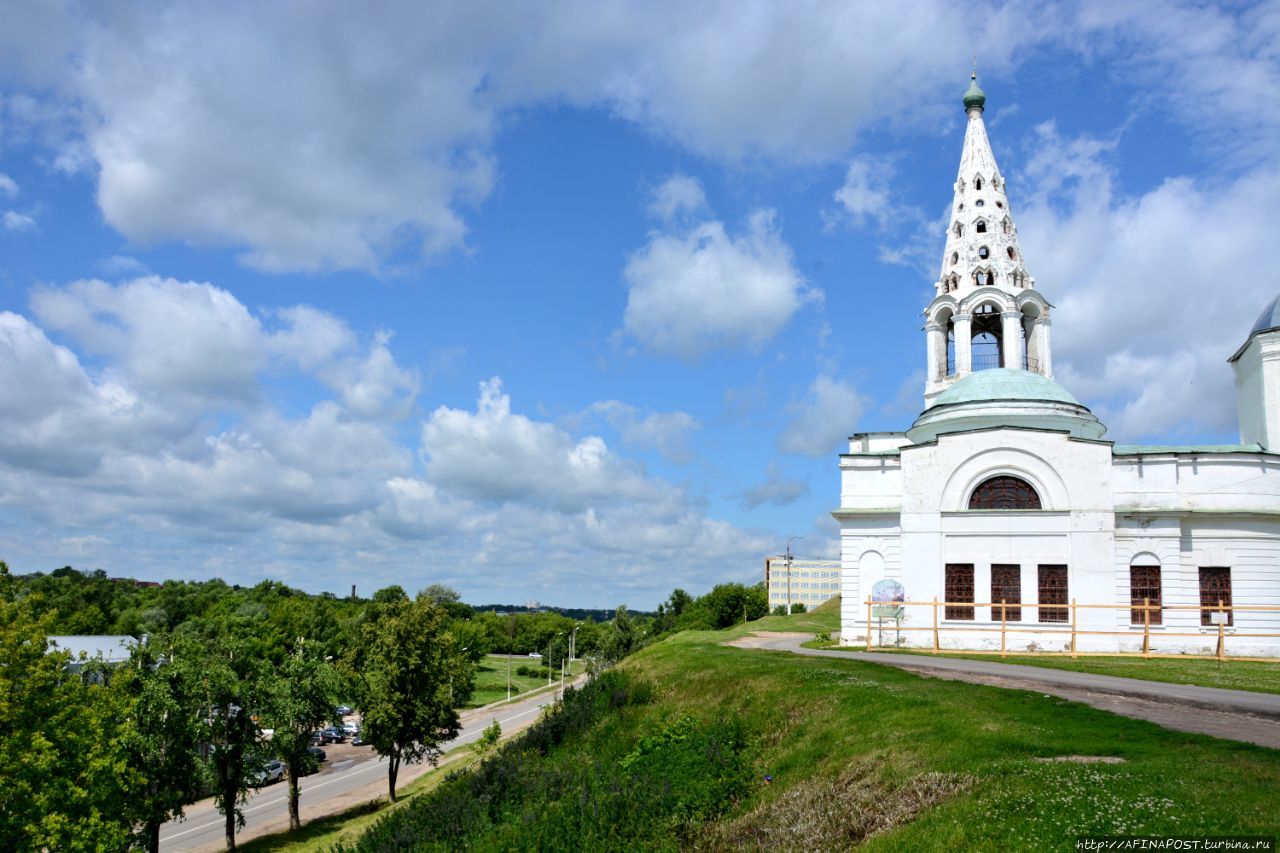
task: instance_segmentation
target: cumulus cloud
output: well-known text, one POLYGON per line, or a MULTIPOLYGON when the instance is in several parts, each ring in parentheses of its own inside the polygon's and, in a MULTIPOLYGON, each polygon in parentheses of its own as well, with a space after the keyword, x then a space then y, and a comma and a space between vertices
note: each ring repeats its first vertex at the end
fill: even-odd
POLYGON ((643 413, 635 407, 616 400, 596 402, 586 410, 585 415, 600 417, 618 431, 625 447, 655 450, 671 462, 686 464, 693 460, 693 452, 689 445, 689 435, 700 427, 699 421, 685 412, 661 412, 643 413))
POLYGON ((678 174, 670 177, 654 191, 648 210, 650 217, 664 221, 669 221, 683 214, 691 214, 699 212, 707 207, 707 200, 701 183, 695 178, 678 174))
POLYGON ((892 191, 893 163, 886 158, 859 156, 850 161, 842 186, 835 191, 833 198, 839 207, 823 212, 827 228, 847 227, 858 228, 873 227, 878 233, 878 256, 882 262, 913 267, 932 274, 937 248, 937 234, 946 227, 946 213, 932 220, 918 207, 906 203, 892 191))
POLYGON ((6 174, 0 172, 0 195, 10 198, 14 198, 18 195, 19 189, 17 183, 6 174))
POLYGON ((1234 432, 1234 381, 1226 359, 1242 342, 1258 312, 1275 294, 1272 223, 1280 216, 1280 170, 1271 165, 1253 169, 1233 179, 1218 175, 1210 186, 1185 177, 1170 178, 1148 192, 1127 197, 1118 191, 1114 177, 1114 140, 1062 136, 1052 123, 1038 127, 1026 171, 1031 179, 1029 201, 1017 218, 1028 267, 1046 296, 1054 302, 1052 342, 1057 378, 1100 414, 1114 439, 1127 440, 1209 431, 1234 432))
POLYGON ((239 248, 244 262, 265 270, 382 269, 390 263, 466 247, 466 213, 490 193, 495 179, 493 140, 506 115, 546 102, 602 109, 717 160, 821 161, 842 154, 864 126, 885 119, 884 103, 894 103, 893 120, 919 121, 930 114, 918 94, 952 84, 962 50, 953 33, 963 30, 990 68, 1000 66, 1029 33, 1028 16, 1011 9, 966 10, 931 0, 905 19, 893 9, 823 0, 800 15, 780 6, 621 2, 607 7, 581 2, 515 8, 494 1, 445 4, 427 26, 405 26, 422 15, 416 3, 390 3, 372 11, 335 2, 316 5, 193 3, 164 11, 150 4, 33 10, 13 17, 0 40, 0 60, 41 93, 40 109, 26 109, 16 130, 44 138, 67 171, 93 165, 101 210, 108 223, 136 242, 177 241, 239 248))
POLYGON ((475 412, 440 406, 427 418, 422 427, 422 447, 430 480, 464 497, 502 502, 511 501, 551 506, 561 511, 584 511, 597 503, 624 500, 652 501, 675 497, 674 492, 658 481, 647 479, 640 467, 613 454, 598 435, 577 439, 551 423, 537 421, 512 412, 510 397, 502 392, 501 380, 496 377, 480 384, 480 394, 475 412))
POLYGON ((810 385, 805 398, 790 407, 793 417, 777 439, 778 449, 785 453, 816 457, 836 452, 851 433, 869 402, 849 383, 820 373, 810 385))
POLYGON ((742 505, 748 509, 755 509, 762 505, 785 506, 792 504, 809 493, 810 489, 807 481, 803 479, 787 477, 781 467, 775 464, 769 464, 765 480, 750 487, 741 493, 740 498, 742 505))
MULTIPOLYGON (((362 388, 399 387, 368 364, 392 357, 390 335, 378 334, 369 348, 343 319, 303 305, 256 317, 213 285, 146 279, 116 286, 91 281, 43 289, 34 301, 67 343, 56 342, 37 322, 12 312, 0 313, 0 461, 0 530, 27 530, 25 537, 0 536, 10 562, 26 571, 92 555, 95 564, 152 577, 229 575, 240 581, 268 575, 309 588, 343 589, 352 581, 367 589, 404 580, 404 566, 443 563, 456 567, 455 582, 470 595, 502 588, 524 597, 556 596, 583 604, 615 601, 618 594, 649 607, 669 591, 669 566, 678 561, 684 582, 699 587, 724 578, 725 566, 752 559, 767 541, 762 535, 707 516, 697 496, 654 476, 592 435, 575 436, 560 426, 517 413, 497 378, 482 384, 474 411, 439 406, 422 423, 420 448, 406 447, 387 411, 387 393, 369 392, 378 405, 363 407, 362 388), (265 402, 263 378, 294 370, 320 378, 350 368, 365 380, 337 381, 300 416, 287 415, 265 402), (167 317, 187 336, 184 352, 157 345, 165 367, 139 365, 128 336, 154 337, 167 317), (233 362, 225 376, 194 373, 182 359, 233 362), (197 328, 186 310, 202 306, 208 328, 197 328), (223 350, 218 330, 235 342, 223 350)), ((602 406, 593 416, 616 421, 627 440, 679 455, 681 433, 697 426, 680 413, 645 413, 620 405, 602 406)))
POLYGON ((63 334, 90 353, 109 356, 128 377, 146 387, 201 396, 245 397, 256 392, 256 376, 266 358, 261 324, 232 294, 209 284, 148 277, 114 285, 98 280, 82 280, 65 287, 40 287, 31 294, 31 307, 44 326, 63 334))
POLYGON ((758 348, 778 333, 804 304, 822 300, 822 292, 807 287, 794 262, 791 250, 782 239, 773 210, 752 211, 742 234, 732 235, 721 221, 707 220, 673 232, 654 231, 647 245, 630 256, 623 271, 629 290, 624 319, 625 331, 656 353, 692 360, 718 348, 758 348))

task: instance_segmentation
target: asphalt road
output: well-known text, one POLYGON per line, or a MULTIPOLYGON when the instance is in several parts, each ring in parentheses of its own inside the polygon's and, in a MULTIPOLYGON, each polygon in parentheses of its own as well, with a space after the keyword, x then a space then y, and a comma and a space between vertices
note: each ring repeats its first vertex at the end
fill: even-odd
MULTIPOLYGON (((329 758, 320 772, 300 781, 300 801, 305 818, 328 812, 323 808, 327 802, 340 800, 351 792, 376 782, 382 786, 369 797, 386 794, 386 762, 367 747, 335 745, 326 748, 329 758)), ((185 820, 168 822, 162 829, 160 839, 162 851, 190 851, 222 848, 225 836, 225 818, 214 806, 211 798, 187 807, 185 820)), ((554 701, 559 691, 552 691, 504 706, 469 712, 463 715, 463 725, 459 736, 445 745, 446 750, 475 741, 493 720, 497 718, 505 733, 532 722, 544 706, 554 701)), ((244 829, 237 833, 238 841, 257 834, 266 825, 284 820, 287 827, 287 783, 282 782, 265 787, 254 793, 243 807, 246 822, 244 829)), ((412 765, 401 768, 398 788, 416 776, 412 765)))

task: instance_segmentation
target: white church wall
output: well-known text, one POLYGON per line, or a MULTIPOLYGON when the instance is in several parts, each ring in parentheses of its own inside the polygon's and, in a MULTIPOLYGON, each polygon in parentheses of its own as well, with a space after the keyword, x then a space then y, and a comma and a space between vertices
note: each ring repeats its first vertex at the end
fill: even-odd
POLYGON ((1247 343, 1240 355, 1232 364, 1236 374, 1237 400, 1241 441, 1245 443, 1257 443, 1270 450, 1280 450, 1280 333, 1271 332, 1257 335, 1247 343))
POLYGON ((853 510, 874 510, 897 509, 901 504, 902 493, 901 460, 897 455, 846 455, 841 457, 841 508, 853 510))
POLYGON ((1177 452, 1156 452, 1116 457, 1114 468, 1115 507, 1118 513, 1142 511, 1158 512, 1171 510, 1231 512, 1274 512, 1280 509, 1280 455, 1259 453, 1230 453, 1199 451, 1190 448, 1177 452))
POLYGON ((860 638, 865 640, 865 599, 877 581, 889 578, 902 581, 903 563, 899 532, 898 515, 892 514, 840 517, 841 533, 841 643, 852 644, 860 638))

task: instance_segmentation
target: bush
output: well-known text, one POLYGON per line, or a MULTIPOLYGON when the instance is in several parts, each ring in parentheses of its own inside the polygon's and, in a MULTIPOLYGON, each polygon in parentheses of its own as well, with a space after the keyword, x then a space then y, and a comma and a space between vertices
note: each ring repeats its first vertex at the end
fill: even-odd
POLYGON ((348 850, 375 851, 438 849, 615 849, 672 846, 672 838, 686 847, 707 820, 717 817, 746 794, 750 772, 747 734, 737 719, 703 721, 687 716, 653 723, 642 736, 618 739, 633 708, 652 702, 653 686, 614 670, 604 673, 579 690, 567 690, 564 700, 523 735, 505 744, 473 771, 451 774, 439 787, 380 819, 348 850))

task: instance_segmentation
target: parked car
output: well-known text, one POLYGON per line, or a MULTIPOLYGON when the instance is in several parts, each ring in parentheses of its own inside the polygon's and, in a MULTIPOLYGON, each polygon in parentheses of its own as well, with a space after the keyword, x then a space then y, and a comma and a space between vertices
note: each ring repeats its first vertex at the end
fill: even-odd
POLYGON ((537 652, 531 652, 528 654, 528 658, 541 659, 542 655, 537 652))
POLYGON ((350 735, 356 734, 360 729, 360 724, 356 721, 347 721, 342 724, 342 728, 350 735))
POLYGON ((315 758, 317 762, 323 762, 327 759, 326 753, 321 747, 310 747, 309 750, 310 754, 315 758))
POLYGON ((252 779, 254 786, 260 787, 283 780, 285 770, 285 766, 280 760, 273 760, 268 762, 259 770, 253 774, 252 779))
POLYGON ((321 731, 320 735, 323 743, 343 743, 347 738, 347 734, 344 729, 337 727, 329 727, 321 731))
POLYGON ((346 716, 352 714, 353 712, 352 708, 348 706, 344 705, 340 705, 335 709, 335 713, 339 716, 346 716))
POLYGON ((351 742, 353 746, 361 746, 366 745, 367 742, 364 738, 363 733, 356 733, 351 742))

